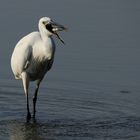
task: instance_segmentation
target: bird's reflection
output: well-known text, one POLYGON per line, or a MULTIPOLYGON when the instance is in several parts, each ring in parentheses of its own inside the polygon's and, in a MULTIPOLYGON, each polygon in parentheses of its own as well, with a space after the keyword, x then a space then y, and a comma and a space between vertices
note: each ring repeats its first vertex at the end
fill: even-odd
MULTIPOLYGON (((10 136, 10 140, 49 140, 50 138, 49 130, 47 133, 47 125, 46 123, 44 128, 43 125, 44 124, 39 124, 37 121, 27 122, 13 121, 10 125, 9 131, 10 130, 9 134, 10 136)), ((51 140, 54 140, 53 136, 51 134, 51 140)))

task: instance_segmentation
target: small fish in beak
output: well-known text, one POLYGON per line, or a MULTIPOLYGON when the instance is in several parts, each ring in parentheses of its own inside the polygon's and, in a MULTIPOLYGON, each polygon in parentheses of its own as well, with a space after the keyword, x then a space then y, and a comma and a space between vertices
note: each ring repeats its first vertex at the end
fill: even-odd
POLYGON ((46 29, 48 30, 54 34, 55 34, 58 39, 64 44, 65 44, 63 40, 58 34, 57 32, 61 31, 65 31, 68 29, 62 25, 59 24, 52 21, 50 23, 46 24, 46 29))
POLYGON ((62 25, 58 24, 59 23, 52 22, 52 24, 51 24, 53 28, 52 30, 53 32, 62 43, 65 44, 63 40, 58 34, 57 32, 67 30, 67 28, 62 25))

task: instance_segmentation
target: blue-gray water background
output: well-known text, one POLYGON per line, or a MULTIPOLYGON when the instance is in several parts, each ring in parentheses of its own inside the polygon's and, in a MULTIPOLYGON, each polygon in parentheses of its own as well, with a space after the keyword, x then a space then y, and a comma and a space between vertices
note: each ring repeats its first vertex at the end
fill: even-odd
MULTIPOLYGON (((16 0, 11 1, 7 0, 0 2, 0 66, 0 139, 3 140, 94 140, 111 140, 115 139, 124 140, 140 140, 140 1, 136 0, 87 0, 83 1, 77 0, 50 0, 26 0, 22 1, 16 0), (48 16, 58 23, 66 25, 69 29, 68 32, 60 33, 61 37, 66 41, 65 47, 59 40, 55 39, 57 47, 55 62, 51 71, 47 74, 40 87, 37 105, 37 122, 26 123, 26 102, 21 81, 15 80, 10 66, 10 58, 13 50, 18 40, 30 32, 38 30, 38 20, 43 16, 48 16)), ((34 84, 31 84, 30 91, 30 100, 34 91, 34 84)), ((29 104, 32 106, 31 99, 29 104)))

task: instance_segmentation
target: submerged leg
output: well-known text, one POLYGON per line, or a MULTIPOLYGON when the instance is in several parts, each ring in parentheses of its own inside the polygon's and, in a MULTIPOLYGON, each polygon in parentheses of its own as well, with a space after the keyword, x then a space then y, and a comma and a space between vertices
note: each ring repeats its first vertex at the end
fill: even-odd
POLYGON ((33 118, 35 118, 36 110, 36 104, 38 91, 40 83, 40 81, 37 81, 37 83, 34 95, 33 100, 33 118))
POLYGON ((27 120, 30 120, 31 118, 31 116, 29 108, 29 103, 28 92, 29 84, 29 80, 28 76, 26 72, 22 72, 22 79, 24 90, 26 96, 27 104, 27 120))

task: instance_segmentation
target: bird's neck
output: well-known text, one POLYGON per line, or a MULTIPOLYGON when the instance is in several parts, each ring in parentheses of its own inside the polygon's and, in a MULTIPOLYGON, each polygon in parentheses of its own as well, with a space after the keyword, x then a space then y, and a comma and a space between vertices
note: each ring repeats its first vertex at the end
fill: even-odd
POLYGON ((41 37, 42 40, 44 44, 43 46, 46 48, 53 48, 55 51, 55 44, 52 37, 52 34, 48 31, 42 26, 39 24, 39 30, 41 37))
POLYGON ((46 28, 40 25, 39 26, 39 31, 41 35, 42 40, 47 41, 45 40, 51 39, 52 34, 48 31, 45 29, 46 28))

